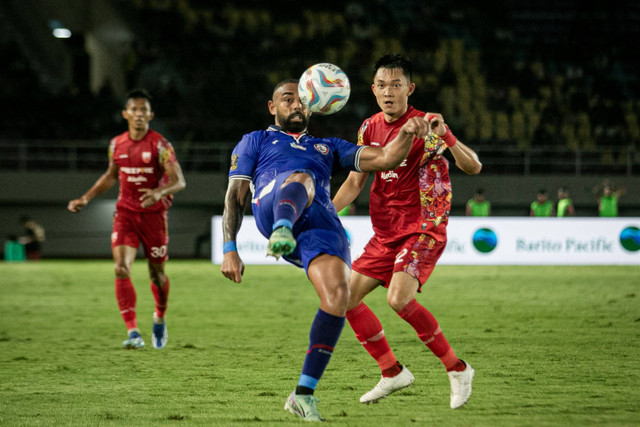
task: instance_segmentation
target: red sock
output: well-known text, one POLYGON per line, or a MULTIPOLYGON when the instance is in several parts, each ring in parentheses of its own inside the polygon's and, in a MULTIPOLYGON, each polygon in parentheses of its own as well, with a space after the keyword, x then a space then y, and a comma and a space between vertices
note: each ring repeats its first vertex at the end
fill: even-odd
POLYGON ((387 341, 381 324, 375 314, 363 303, 362 303, 346 313, 346 317, 355 333, 358 340, 372 357, 376 360, 384 376, 388 377, 392 377, 400 373, 402 367, 398 362, 387 341))
POLYGON ((465 364, 457 357, 444 336, 434 316, 414 299, 398 312, 398 315, 412 326, 416 331, 421 340, 441 361, 444 365, 447 371, 461 371, 465 369, 465 364))
POLYGON ((128 330, 137 328, 136 311, 136 293, 131 281, 128 277, 127 279, 115 279, 115 291, 118 304, 122 317, 128 330))
POLYGON ((158 318, 164 318, 167 308, 168 298, 170 286, 170 282, 168 276, 165 276, 166 278, 165 284, 160 288, 151 281, 151 289, 154 296, 155 302, 155 311, 158 318))

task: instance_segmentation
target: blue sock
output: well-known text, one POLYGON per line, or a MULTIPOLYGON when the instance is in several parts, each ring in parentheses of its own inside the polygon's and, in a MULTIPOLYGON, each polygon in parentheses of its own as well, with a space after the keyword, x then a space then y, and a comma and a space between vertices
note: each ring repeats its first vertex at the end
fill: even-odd
POLYGON ((286 226, 291 229, 297 220, 301 215, 308 202, 308 195, 305 187, 302 183, 296 182, 292 182, 279 189, 275 195, 274 220, 273 230, 281 226, 286 226))
POLYGON ((345 322, 345 317, 340 317, 329 314, 319 309, 312 324, 310 332, 310 343, 298 384, 298 389, 305 388, 312 392, 316 389, 317 384, 329 362, 335 346, 339 338, 345 322))

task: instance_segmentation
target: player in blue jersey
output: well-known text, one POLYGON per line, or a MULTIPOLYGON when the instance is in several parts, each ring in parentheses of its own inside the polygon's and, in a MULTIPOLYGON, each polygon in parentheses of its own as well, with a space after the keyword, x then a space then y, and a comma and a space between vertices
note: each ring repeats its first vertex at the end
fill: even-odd
POLYGON ((364 147, 336 138, 315 138, 306 132, 311 113, 300 101, 297 88, 299 80, 289 79, 276 85, 268 107, 276 122, 266 130, 255 131, 244 135, 233 151, 223 217, 224 254, 221 269, 224 276, 239 284, 245 267, 236 249, 236 238, 249 198, 259 231, 269 239, 268 254, 304 268, 320 299, 320 307, 312 323, 309 337, 310 341, 297 387, 286 400, 285 409, 309 421, 323 421, 316 408, 315 388, 327 365, 343 328, 349 295, 350 256, 348 240, 330 198, 330 177, 335 158, 344 169, 355 171, 376 171, 391 170, 398 166, 407 156, 414 137, 426 137, 428 123, 422 118, 413 118, 404 125, 395 140, 383 147, 364 147))

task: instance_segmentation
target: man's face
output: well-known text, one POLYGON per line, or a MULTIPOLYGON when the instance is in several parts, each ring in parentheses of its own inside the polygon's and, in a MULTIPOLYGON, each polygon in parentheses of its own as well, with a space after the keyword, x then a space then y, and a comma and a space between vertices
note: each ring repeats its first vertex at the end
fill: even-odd
POLYGON ((128 122, 129 128, 138 131, 145 131, 148 129, 149 123, 154 117, 154 113, 152 112, 150 104, 148 100, 144 98, 132 98, 127 101, 125 108, 122 112, 122 117, 128 122))
POLYGON ((268 105, 270 113, 275 116, 275 123, 287 132, 298 133, 305 131, 308 125, 311 113, 301 102, 299 97, 297 84, 291 83, 287 83, 276 90, 273 95, 273 99, 269 101, 268 105))
POLYGON ((374 77, 372 86, 372 90, 379 106, 388 121, 393 121, 401 117, 407 111, 408 105, 408 98, 413 92, 415 88, 415 84, 410 82, 400 68, 379 68, 374 77))

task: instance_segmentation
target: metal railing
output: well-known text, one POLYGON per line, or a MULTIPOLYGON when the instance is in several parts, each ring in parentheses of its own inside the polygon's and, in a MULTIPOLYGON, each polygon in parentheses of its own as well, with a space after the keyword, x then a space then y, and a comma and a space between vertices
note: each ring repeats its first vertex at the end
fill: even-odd
MULTIPOLYGON (((522 150, 512 147, 503 147, 499 145, 470 144, 478 154, 483 164, 483 173, 528 175, 551 174, 580 175, 599 174, 629 176, 640 173, 640 152, 632 147, 622 147, 600 148, 589 151, 575 151, 567 148, 555 147, 538 147, 522 150)), ((107 166, 107 143, 103 141, 79 140, 0 140, 0 171, 67 171, 71 172, 94 171, 105 171, 107 166)), ((183 170, 197 172, 227 172, 231 153, 236 142, 204 142, 174 142, 174 147, 183 170)))

